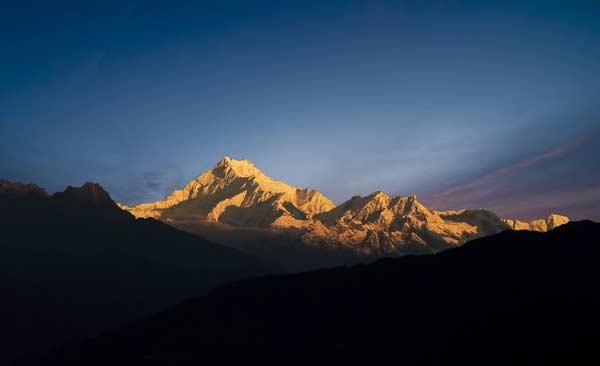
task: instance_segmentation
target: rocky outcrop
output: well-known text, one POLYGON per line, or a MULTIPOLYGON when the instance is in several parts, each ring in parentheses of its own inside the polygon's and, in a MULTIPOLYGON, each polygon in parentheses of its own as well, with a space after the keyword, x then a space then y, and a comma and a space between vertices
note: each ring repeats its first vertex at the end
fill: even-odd
POLYGON ((561 225, 565 224, 569 222, 569 218, 565 216, 555 214, 551 214, 545 219, 539 219, 528 222, 510 219, 504 219, 504 222, 513 230, 527 230, 532 231, 545 232, 553 229, 561 225))

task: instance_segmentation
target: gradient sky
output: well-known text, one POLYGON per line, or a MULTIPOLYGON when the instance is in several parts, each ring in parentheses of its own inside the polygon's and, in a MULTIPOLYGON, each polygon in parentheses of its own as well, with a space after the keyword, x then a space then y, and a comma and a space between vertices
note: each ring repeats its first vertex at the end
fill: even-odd
POLYGON ((103 185, 117 201, 133 204, 161 198, 213 165, 225 155, 249 159, 270 176, 294 185, 315 187, 339 204, 353 195, 382 190, 392 194, 417 194, 423 202, 437 209, 489 207, 504 216, 528 219, 554 212, 600 221, 600 1, 239 1, 153 2, 148 0, 128 2, 19 2, 5 3, 0 14, 0 178, 37 183, 51 192, 92 180, 103 185))

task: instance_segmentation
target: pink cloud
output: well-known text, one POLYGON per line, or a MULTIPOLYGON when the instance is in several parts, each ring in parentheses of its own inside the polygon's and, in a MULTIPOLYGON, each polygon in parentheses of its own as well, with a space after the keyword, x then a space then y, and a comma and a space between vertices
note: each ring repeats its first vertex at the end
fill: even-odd
POLYGON ((578 146, 586 142, 595 136, 597 131, 596 131, 566 142, 551 149, 545 152, 517 162, 508 166, 502 167, 486 174, 473 181, 464 183, 450 188, 442 192, 436 194, 432 196, 432 200, 439 205, 456 199, 467 194, 471 196, 475 194, 474 190, 483 187, 492 183, 494 179, 498 177, 520 169, 531 167, 541 162, 559 157, 565 155, 578 146))

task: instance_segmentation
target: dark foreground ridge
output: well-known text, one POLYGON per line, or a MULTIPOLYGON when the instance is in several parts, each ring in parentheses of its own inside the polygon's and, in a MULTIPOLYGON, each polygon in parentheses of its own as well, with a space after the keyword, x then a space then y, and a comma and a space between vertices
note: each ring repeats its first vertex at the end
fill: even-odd
POLYGON ((234 280, 272 272, 273 268, 261 261, 230 248, 217 245, 154 220, 137 220, 130 214, 120 209, 99 184, 86 183, 80 188, 69 187, 63 192, 49 196, 43 189, 31 184, 27 185, 0 180, 0 292, 1 296, 0 327, 0 365, 17 356, 34 354, 73 339, 84 338, 152 314, 187 298, 205 293, 215 286, 234 280))
POLYGON ((148 319, 88 341, 67 346, 38 360, 27 360, 33 364, 199 364, 217 356, 221 361, 238 358, 247 362, 274 360, 287 361, 293 355, 309 358, 326 355, 335 357, 337 362, 357 356, 368 356, 371 360, 381 357, 390 358, 401 365, 432 364, 546 364, 552 362, 576 364, 584 360, 589 364, 598 360, 597 347, 600 336, 598 279, 600 274, 600 224, 584 221, 567 224, 547 233, 507 232, 469 242, 462 247, 431 255, 380 260, 373 264, 246 280, 219 287, 207 296, 189 300, 148 319))

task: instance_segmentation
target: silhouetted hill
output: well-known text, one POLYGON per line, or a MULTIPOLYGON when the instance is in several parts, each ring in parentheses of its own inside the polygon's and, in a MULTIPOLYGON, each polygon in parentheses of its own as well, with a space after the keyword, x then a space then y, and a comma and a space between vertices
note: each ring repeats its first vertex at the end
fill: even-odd
POLYGON ((48 195, 46 191, 42 188, 34 184, 25 184, 17 182, 13 182, 0 178, 0 193, 5 197, 11 196, 32 197, 47 197, 48 195))
POLYGON ((68 346, 46 357, 41 364, 162 364, 197 363, 218 357, 221 362, 236 359, 246 362, 282 362, 306 358, 318 363, 324 356, 333 356, 336 364, 357 356, 367 356, 371 362, 383 356, 401 365, 430 364, 543 364, 559 362, 563 364, 591 364, 600 359, 596 352, 600 327, 598 281, 600 277, 600 224, 587 221, 567 224, 547 233, 509 231, 470 242, 461 247, 436 254, 380 260, 369 265, 361 265, 289 275, 273 276, 231 283, 213 290, 208 296, 191 299, 150 318, 82 343, 68 346))
POLYGON ((36 186, 0 181, 0 219, 2 230, 0 237, 0 290, 1 294, 0 333, 2 348, 0 363, 18 355, 31 354, 74 338, 89 336, 148 315, 189 297, 205 293, 212 287, 229 281, 276 271, 273 267, 236 250, 211 243, 201 238, 178 230, 153 219, 137 219, 119 208, 98 184, 86 183, 80 188, 69 187, 63 192, 48 196, 44 190, 36 186))

